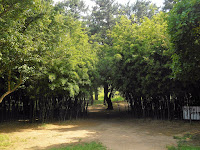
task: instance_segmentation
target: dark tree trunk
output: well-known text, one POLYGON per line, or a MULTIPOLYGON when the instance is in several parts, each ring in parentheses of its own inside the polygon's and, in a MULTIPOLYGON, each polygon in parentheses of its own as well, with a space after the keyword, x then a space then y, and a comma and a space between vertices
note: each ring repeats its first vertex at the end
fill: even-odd
POLYGON ((94 102, 93 93, 92 87, 91 86, 90 93, 91 104, 92 106, 94 102))
POLYGON ((95 100, 98 100, 98 88, 95 88, 95 92, 94 90, 95 94, 95 100))
POLYGON ((106 98, 107 100, 108 90, 108 86, 105 82, 104 87, 104 105, 106 105, 106 100, 107 102, 106 98))
POLYGON ((166 96, 167 102, 167 108, 168 116, 167 117, 169 121, 170 119, 170 96, 166 96))
POLYGON ((107 103, 108 104, 108 108, 106 109, 111 110, 113 110, 113 107, 111 99, 112 93, 112 89, 109 96, 108 97, 109 90, 108 85, 106 82, 104 85, 104 99, 107 103))
POLYGON ((107 101, 106 99, 108 106, 107 110, 108 109, 109 110, 113 110, 113 106, 112 103, 111 98, 107 97, 107 101))
POLYGON ((29 115, 30 113, 29 118, 31 123, 34 122, 35 122, 35 115, 34 108, 35 110, 34 104, 34 100, 30 100, 30 110, 28 111, 30 111, 29 115))

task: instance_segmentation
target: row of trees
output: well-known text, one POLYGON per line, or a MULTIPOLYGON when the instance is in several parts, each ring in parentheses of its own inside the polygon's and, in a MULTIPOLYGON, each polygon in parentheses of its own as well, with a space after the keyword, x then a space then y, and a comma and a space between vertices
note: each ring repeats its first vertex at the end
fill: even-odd
POLYGON ((108 106, 108 109, 113 109, 111 98, 114 90, 118 90, 126 99, 129 103, 133 114, 137 117, 150 117, 162 119, 166 119, 181 118, 182 105, 199 105, 200 92, 199 81, 199 37, 200 33, 199 18, 200 14, 199 10, 200 4, 200 0, 181 0, 179 1, 165 0, 164 6, 161 11, 157 6, 149 1, 138 0, 135 4, 128 3, 125 5, 118 4, 113 0, 95 0, 95 5, 89 15, 85 15, 87 8, 83 1, 77 0, 78 1, 70 0, 53 5, 51 0, 27 0, 26 2, 17 0, 10 1, 6 0, 0 2, 0 64, 0 80, 1 84, 0 113, 0 120, 5 120, 12 117, 25 119, 45 121, 57 119, 62 120, 84 116, 87 112, 88 100, 93 101, 93 91, 98 99, 98 87, 104 86, 104 99, 108 106))
POLYGON ((99 59, 97 66, 100 78, 100 82, 104 87, 104 98, 108 105, 108 109, 113 109, 111 101, 112 94, 114 89, 118 90, 129 102, 133 112, 136 117, 150 117, 164 119, 182 118, 182 106, 189 105, 200 105, 199 96, 199 54, 199 13, 200 1, 196 0, 190 1, 186 0, 176 1, 166 1, 162 11, 159 12, 159 8, 147 1, 138 1, 134 4, 128 4, 121 7, 113 1, 102 1, 95 2, 97 6, 93 8, 90 24, 89 23, 90 34, 96 36, 95 39, 101 46, 97 54, 99 59))
POLYGON ((11 1, 7 0, 5 1, 1 1, 0 5, 1 9, 0 14, 1 19, 0 22, 0 47, 1 51, 0 54, 1 96, 0 100, 1 104, 0 112, 3 120, 11 116, 4 114, 17 113, 14 111, 17 111, 19 115, 24 116, 33 120, 37 117, 43 121, 47 119, 52 119, 58 116, 54 114, 61 112, 61 118, 65 118, 62 114, 68 118, 81 115, 85 110, 86 104, 85 99, 92 84, 92 74, 96 60, 96 56, 95 49, 88 43, 89 39, 84 28, 82 26, 81 22, 76 19, 65 9, 58 5, 53 6, 51 1, 41 0, 29 0, 25 1, 15 0, 11 1))
POLYGON ((115 25, 110 35, 113 40, 112 51, 114 54, 113 68, 115 68, 115 75, 113 78, 113 84, 126 98, 129 102, 135 116, 140 117, 152 117, 165 119, 182 118, 182 106, 191 105, 200 105, 200 97, 199 93, 200 89, 199 84, 199 43, 199 37, 200 33, 199 26, 199 14, 200 0, 191 1, 183 0, 176 4, 172 10, 168 14, 161 12, 156 14, 152 17, 145 17, 139 21, 141 23, 132 23, 138 19, 134 16, 130 19, 122 17, 120 22, 115 25))

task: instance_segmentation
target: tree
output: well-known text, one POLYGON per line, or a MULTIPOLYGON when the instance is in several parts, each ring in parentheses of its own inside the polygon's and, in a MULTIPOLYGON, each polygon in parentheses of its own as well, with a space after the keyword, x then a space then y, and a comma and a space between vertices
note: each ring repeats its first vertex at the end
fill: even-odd
POLYGON ((150 19, 146 17, 142 20, 141 19, 141 24, 134 23, 129 19, 123 16, 121 18, 120 22, 115 25, 112 32, 111 31, 111 36, 113 40, 113 45, 112 47, 114 54, 115 59, 114 60, 115 65, 114 70, 115 75, 114 80, 115 85, 120 92, 129 100, 131 106, 136 116, 140 116, 142 111, 146 111, 146 109, 151 106, 147 106, 148 102, 153 108, 155 105, 154 113, 158 115, 157 110, 160 102, 158 98, 169 94, 172 83, 170 79, 171 71, 170 67, 171 63, 170 47, 171 48, 170 38, 167 32, 167 27, 166 14, 161 12, 150 19))
POLYGON ((56 8, 56 10, 60 10, 64 11, 64 14, 69 16, 70 15, 75 19, 82 19, 81 16, 84 15, 80 13, 86 13, 88 10, 88 6, 85 6, 87 5, 83 2, 85 1, 79 0, 66 0, 68 1, 64 1, 59 3, 55 6, 56 8))
POLYGON ((173 44, 174 52, 172 56, 173 60, 172 68, 173 72, 173 77, 177 82, 181 82, 183 87, 184 90, 185 88, 185 95, 189 95, 191 96, 186 96, 187 101, 186 105, 199 105, 200 89, 199 82, 200 84, 200 79, 199 75, 200 71, 199 63, 200 59, 200 54, 199 52, 200 48, 200 43, 199 39, 200 35, 200 19, 199 17, 200 13, 199 9, 200 5, 200 1, 198 0, 194 0, 190 1, 186 0, 182 0, 175 4, 173 9, 170 11, 168 20, 169 28, 169 33, 171 36, 171 40, 173 44))
POLYGON ((116 21, 116 17, 118 14, 118 4, 116 4, 114 0, 94 0, 94 1, 96 4, 97 5, 93 7, 92 10, 91 16, 88 18, 89 26, 89 31, 90 35, 98 35, 96 40, 101 44, 110 44, 107 35, 107 30, 111 29, 113 25, 114 25, 116 21))
POLYGON ((158 13, 158 7, 154 4, 151 3, 151 1, 139 0, 138 0, 133 4, 130 3, 130 2, 125 5, 126 6, 121 6, 121 12, 130 19, 131 19, 131 18, 134 13, 135 18, 134 18, 133 22, 140 22, 140 19, 143 19, 145 17, 151 18, 154 14, 158 13))
MULTIPOLYGON (((10 5, 16 5, 16 8, 1 17, 0 23, 3 28, 0 29, 1 34, 0 38, 1 58, 0 62, 1 66, 0 80, 2 87, 1 93, 4 99, 5 95, 11 94, 0 105, 6 109, 6 103, 9 103, 9 106, 17 107, 19 114, 19 104, 22 104, 23 114, 32 121, 33 121, 38 117, 40 121, 51 120, 57 118, 64 120, 68 118, 77 117, 85 113, 87 108, 87 104, 86 100, 89 96, 89 89, 91 88, 94 74, 92 73, 95 69, 94 65, 96 61, 96 52, 89 42, 89 38, 81 22, 71 14, 67 14, 65 8, 58 6, 53 6, 50 1, 34 0, 27 4, 13 0, 10 5), (14 94, 10 93, 19 88, 14 94), (23 79, 23 85, 20 84, 23 79), (16 11, 16 15, 12 14, 16 11), (20 83, 17 84, 19 79, 20 83)), ((4 4, 2 2, 2 7, 5 7, 5 11, 9 5, 9 1, 4 4)), ((7 114, 15 110, 8 109, 7 114)))
POLYGON ((173 7, 175 3, 176 5, 176 1, 174 0, 165 0, 164 3, 164 7, 161 9, 165 12, 169 12, 173 7))
POLYGON ((99 45, 97 46, 98 52, 97 50, 98 60, 97 69, 99 73, 100 82, 104 87, 104 100, 107 101, 108 107, 108 109, 113 109, 111 98, 113 89, 112 84, 112 68, 111 59, 112 55, 110 55, 111 50, 110 47, 112 44, 112 42, 110 38, 107 34, 108 30, 111 30, 113 26, 114 26, 117 19, 118 13, 119 15, 118 8, 118 4, 115 3, 114 0, 95 0, 96 6, 93 7, 92 13, 90 17, 88 19, 89 25, 88 23, 89 29, 89 34, 91 37, 90 41, 94 42, 98 42, 99 45))
POLYGON ((2 9, 1 10, 1 21, 0 19, 1 28, 0 32, 1 34, 0 38, 1 42, 0 44, 1 54, 1 58, 0 62, 1 66, 0 70, 1 78, 3 78, 5 82, 4 85, 8 86, 6 91, 4 87, 2 95, 0 99, 0 104, 4 98, 8 95, 16 90, 28 76, 32 72, 36 69, 35 64, 40 61, 39 54, 41 54, 41 50, 40 47, 43 40, 44 42, 43 35, 43 31, 45 30, 45 26, 49 23, 48 16, 46 19, 46 14, 48 13, 50 6, 48 1, 37 1, 29 0, 25 2, 23 1, 13 0, 15 1, 2 1, 0 5, 2 9))
POLYGON ((188 82, 194 84, 198 83, 200 80, 199 73, 200 70, 199 65, 200 57, 199 48, 200 44, 199 40, 200 32, 200 21, 199 17, 200 13, 199 9, 200 5, 200 1, 198 0, 193 0, 191 1, 185 0, 178 2, 170 12, 168 23, 169 25, 169 32, 171 36, 171 40, 174 45, 173 65, 173 69, 174 77, 185 82, 188 82))

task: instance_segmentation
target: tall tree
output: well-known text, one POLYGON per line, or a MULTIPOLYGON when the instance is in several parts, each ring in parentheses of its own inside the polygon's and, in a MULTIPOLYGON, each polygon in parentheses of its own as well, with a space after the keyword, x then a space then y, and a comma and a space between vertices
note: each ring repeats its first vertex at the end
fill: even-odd
POLYGON ((113 0, 94 0, 94 1, 96 5, 92 8, 92 12, 90 17, 88 18, 89 24, 88 23, 89 29, 89 35, 91 35, 92 36, 91 41, 96 42, 98 42, 99 46, 98 47, 98 53, 99 61, 97 65, 98 71, 100 75, 101 84, 104 86, 104 100, 107 101, 108 107, 108 109, 113 109, 111 98, 113 89, 111 80, 112 76, 112 70, 110 58, 110 50, 112 49, 108 48, 112 45, 112 41, 108 35, 108 30, 111 30, 112 28, 115 24, 117 17, 119 13, 118 8, 118 4, 113 0))
POLYGON ((176 1, 174 0, 165 0, 163 4, 164 4, 164 7, 161 9, 165 12, 169 12, 173 7, 175 3, 176 5, 176 1))
POLYGON ((135 21, 134 19, 135 22, 140 22, 140 19, 143 19, 145 17, 151 18, 154 14, 158 13, 158 7, 150 1, 142 0, 138 0, 134 3, 130 3, 129 1, 126 5, 122 5, 120 9, 121 9, 122 14, 123 14, 129 18, 131 18, 134 13, 135 19, 134 17, 135 21))
POLYGON ((194 0, 190 1, 186 0, 181 0, 183 1, 178 2, 170 12, 168 23, 169 25, 169 32, 171 36, 171 39, 174 45, 174 65, 173 67, 174 75, 179 79, 190 82, 195 84, 195 83, 200 81, 199 73, 200 69, 199 66, 200 56, 199 51, 200 41, 199 43, 200 32, 199 27, 200 29, 200 17, 199 19, 200 11, 199 9, 200 5, 200 1, 198 0, 194 0))
POLYGON ((42 50, 41 48, 43 44, 42 41, 45 41, 43 33, 49 23, 49 19, 47 15, 51 6, 49 1, 39 1, 33 0, 23 1, 15 0, 13 1, 3 1, 0 3, 1 9, 1 18, 0 23, 1 27, 0 32, 1 33, 0 40, 1 41, 0 46, 2 59, 0 61, 1 66, 0 70, 1 78, 3 78, 5 82, 4 85, 4 93, 1 93, 2 95, 0 99, 0 102, 8 95, 13 92, 19 87, 23 80, 27 80, 28 74, 38 68, 34 65, 39 62, 42 54, 42 50), (7 91, 6 87, 7 85, 7 91))
POLYGON ((122 17, 119 23, 118 22, 111 33, 111 36, 113 40, 113 44, 112 49, 115 54, 114 60, 115 64, 114 71, 115 76, 114 81, 115 85, 119 91, 125 95, 135 113, 139 115, 143 108, 144 109, 147 97, 152 105, 158 105, 159 101, 155 98, 161 95, 167 95, 170 89, 172 83, 170 79, 171 72, 170 67, 171 64, 170 53, 171 44, 169 40, 169 36, 167 32, 167 23, 166 18, 167 18, 165 13, 159 13, 150 19, 146 17, 142 20, 141 19, 141 24, 134 23, 130 20, 125 17, 122 17), (150 99, 154 99, 151 102, 150 99))
POLYGON ((95 40, 99 40, 96 42, 99 42, 101 44, 110 44, 107 35, 107 30, 108 30, 112 28, 116 21, 116 17, 118 14, 118 4, 113 0, 93 0, 96 4, 97 5, 93 6, 91 15, 90 16, 88 19, 89 25, 89 30, 91 35, 98 35, 98 38, 95 40))
POLYGON ((172 57, 173 59, 173 63, 172 67, 173 73, 173 77, 177 80, 182 82, 185 88, 189 90, 189 92, 195 97, 199 97, 193 99, 199 99, 200 95, 199 93, 200 89, 199 82, 200 84, 200 75, 199 77, 200 71, 200 17, 199 19, 200 13, 200 0, 182 0, 175 4, 173 9, 170 11, 169 16, 168 22, 169 26, 169 32, 171 36, 171 40, 174 45, 174 53, 172 57))
POLYGON ((82 19, 82 16, 84 12, 85 14, 88 10, 88 6, 85 6, 87 5, 83 2, 85 1, 79 0, 67 0, 62 2, 61 2, 56 5, 56 10, 60 10, 64 11, 65 15, 71 15, 73 18, 78 19, 82 19))

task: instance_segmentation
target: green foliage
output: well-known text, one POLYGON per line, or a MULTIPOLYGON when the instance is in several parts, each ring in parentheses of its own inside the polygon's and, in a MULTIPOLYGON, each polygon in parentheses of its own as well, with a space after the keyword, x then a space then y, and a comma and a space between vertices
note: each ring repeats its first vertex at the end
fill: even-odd
POLYGON ((6 135, 0 134, 0 148, 4 148, 10 146, 11 144, 9 137, 6 135))
POLYGON ((177 148, 173 146, 168 146, 168 148, 167 146, 168 150, 200 150, 200 148, 192 146, 180 146, 177 148))
POLYGON ((25 1, 14 0, 16 1, 4 1, 0 3, 1 8, 0 33, 0 52, 2 55, 0 62, 1 67, 0 68, 0 77, 6 82, 2 83, 2 91, 10 91, 18 87, 19 83, 27 80, 30 76, 34 76, 39 69, 38 65, 41 64, 43 53, 47 48, 46 41, 48 41, 47 35, 48 31, 48 27, 51 22, 49 17, 49 13, 51 9, 50 1, 31 0, 25 1), (8 89, 5 88, 8 87, 8 89))
POLYGON ((62 27, 64 31, 56 33, 57 34, 62 38, 59 42, 57 47, 54 47, 53 51, 47 51, 47 54, 45 60, 45 64, 47 65, 51 64, 46 71, 46 73, 49 77, 50 83, 49 85, 50 89, 55 90, 63 90, 68 92, 71 97, 73 97, 79 93, 80 91, 80 86, 82 87, 90 85, 89 72, 89 70, 93 69, 94 62, 95 58, 95 54, 92 50, 90 45, 88 42, 88 38, 81 26, 81 22, 73 20, 74 19, 67 16, 62 16, 63 20, 65 17, 68 21, 63 24, 68 28, 70 28, 70 30, 66 30, 66 29, 62 27))
POLYGON ((199 146, 200 138, 199 139, 200 135, 198 134, 185 134, 185 135, 181 137, 177 136, 173 137, 176 139, 178 139, 178 147, 172 146, 168 146, 168 148, 167 146, 168 150, 200 150, 200 144, 199 146))
POLYGON ((142 19, 145 17, 151 18, 158 10, 158 8, 155 4, 151 4, 151 1, 139 0, 137 0, 135 4, 132 6, 132 10, 135 15, 136 15, 139 20, 138 20, 139 22, 141 18, 142 19))
POLYGON ((139 23, 141 19, 143 19, 145 17, 152 18, 152 16, 156 14, 157 12, 158 14, 158 10, 159 8, 155 5, 157 4, 154 4, 150 1, 141 0, 137 0, 136 2, 132 4, 129 1, 126 5, 122 5, 120 11, 121 9, 121 13, 126 16, 130 19, 132 19, 132 22, 137 22, 139 23), (133 15, 137 17, 134 18, 132 17, 133 15))
POLYGON ((113 40, 113 44, 112 49, 116 55, 121 56, 120 60, 116 61, 114 66, 115 74, 115 84, 118 88, 120 92, 125 93, 128 91, 132 93, 133 92, 135 96, 144 95, 152 95, 164 93, 166 90, 166 84, 170 84, 169 80, 170 72, 170 51, 171 45, 169 36, 167 32, 167 27, 166 14, 161 12, 150 19, 146 17, 142 20, 141 19, 141 24, 131 23, 133 22, 122 15, 120 22, 116 24, 116 25, 111 33, 111 36, 113 40))
MULTIPOLYGON (((1 8, 0 12, 1 18, 0 23, 1 27, 0 32, 1 33, 0 38, 0 77, 5 81, 2 91, 6 91, 6 89, 10 84, 12 89, 21 79, 18 77, 22 77, 28 91, 34 95, 40 92, 45 92, 49 91, 53 92, 58 91, 56 92, 66 91, 70 97, 74 97, 80 93, 80 91, 85 92, 87 91, 82 88, 88 88, 91 84, 92 77, 89 73, 93 71, 96 60, 96 53, 95 51, 88 42, 89 39, 84 28, 82 28, 81 22, 73 18, 73 15, 68 14, 64 11, 65 7, 59 4, 54 7, 52 6, 51 1, 35 0, 30 0, 25 2, 14 0, 16 1, 5 1, 0 3, 1 8), (38 82, 42 84, 35 89, 35 85, 38 85, 38 82)), ((71 1, 68 5, 66 1, 67 7, 71 7, 71 1)), ((76 10, 72 5, 71 11, 76 10)))
POLYGON ((164 7, 161 9, 165 12, 167 12, 171 10, 176 2, 176 0, 165 0, 164 3, 164 7))
POLYGON ((118 14, 118 6, 116 2, 115 4, 115 0, 95 0, 93 1, 97 4, 93 7, 92 12, 88 19, 90 28, 89 28, 91 36, 96 34, 96 40, 100 43, 104 44, 105 43, 109 44, 110 41, 107 39, 106 41, 107 35, 107 30, 112 28, 116 21, 116 17, 118 14))
MULTIPOLYGON (((99 93, 98 100, 94 100, 94 104, 93 105, 103 104, 104 100, 104 92, 103 88, 100 88, 99 93)), ((120 95, 118 91, 114 91, 116 92, 113 92, 113 97, 111 98, 112 100, 112 102, 117 102, 124 101, 124 98, 120 95)))
POLYGON ((178 2, 170 12, 168 21, 169 27, 169 32, 171 36, 171 40, 174 45, 173 67, 172 65, 172 67, 174 75, 177 79, 187 82, 193 82, 193 83, 200 80, 199 75, 199 62, 200 58, 199 49, 200 44, 199 40, 200 34, 200 18, 199 20, 200 12, 199 8, 200 6, 200 1, 198 0, 183 0, 178 2))
POLYGON ((113 103, 114 102, 124 101, 124 98, 120 96, 114 96, 112 99, 113 103))
POLYGON ((77 144, 79 145, 70 146, 63 148, 54 148, 50 150, 106 150, 106 149, 101 143, 91 142, 92 143, 77 144))
POLYGON ((76 19, 80 19, 82 17, 80 16, 84 14, 81 13, 86 13, 87 9, 88 11, 88 6, 85 6, 87 5, 83 2, 85 1, 79 0, 66 0, 68 1, 63 1, 57 4, 56 8, 61 9, 63 9, 61 10, 65 12, 64 13, 71 16, 76 19))
MULTIPOLYGON (((78 101, 93 97, 93 90, 103 85, 105 89, 104 93, 105 97, 100 96, 100 99, 109 101, 112 96, 113 91, 117 90, 124 96, 142 101, 143 98, 149 101, 156 97, 162 97, 162 101, 171 94, 175 96, 178 89, 180 95, 188 90, 193 99, 199 99, 200 65, 199 66, 200 56, 199 50, 200 44, 200 22, 199 18, 200 14, 200 0, 181 0, 176 2, 172 0, 165 0, 165 7, 166 11, 172 8, 172 4, 176 3, 173 8, 168 14, 162 12, 158 13, 158 7, 148 1, 139 0, 134 4, 120 7, 114 0, 95 0, 95 5, 92 9, 91 15, 87 17, 87 24, 86 28, 83 27, 85 22, 78 20, 86 9, 82 0, 74 0, 65 1, 56 5, 52 5, 52 0, 28 0, 24 1, 18 0, 0 0, 0 80, 1 84, 0 91, 0 102, 8 95, 17 89, 23 83, 19 91, 18 95, 23 95, 22 101, 27 98, 32 101, 43 100, 39 105, 43 105, 45 98, 57 101, 51 105, 60 104, 59 98, 64 96, 63 101, 67 100, 78 101), (187 90, 183 89, 183 85, 187 85, 187 90), (124 13, 126 16, 119 16, 124 13)), ((120 97, 114 97, 113 101, 120 101, 124 99, 120 97)), ((165 108, 165 101, 163 105, 165 108)))

